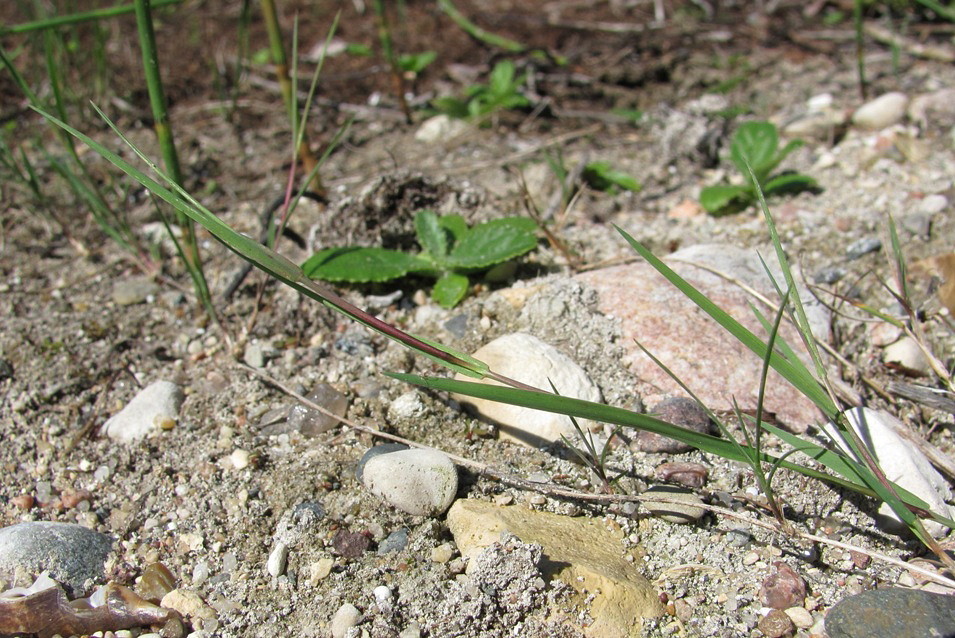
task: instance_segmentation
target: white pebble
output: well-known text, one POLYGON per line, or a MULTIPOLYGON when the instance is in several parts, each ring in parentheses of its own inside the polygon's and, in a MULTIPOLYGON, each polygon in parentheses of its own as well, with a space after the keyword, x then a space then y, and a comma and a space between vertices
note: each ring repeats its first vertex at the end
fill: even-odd
POLYGON ((358 625, 362 618, 361 612, 353 605, 349 603, 344 603, 336 612, 332 618, 330 624, 330 630, 333 638, 345 638, 349 629, 358 625))
POLYGON ((436 450, 408 449, 371 456, 363 466, 361 477, 362 482, 369 491, 399 509, 413 515, 429 516, 440 515, 448 509, 456 496, 458 483, 457 469, 446 455, 436 450))
POLYGON ((392 610, 393 593, 389 587, 385 585, 377 586, 373 591, 373 594, 377 605, 381 613, 390 614, 392 610))
POLYGON ((907 336, 884 348, 883 361, 886 363, 893 363, 923 375, 927 375, 931 374, 932 369, 929 361, 915 339, 907 336))
POLYGON ((786 614, 797 628, 803 629, 807 629, 813 625, 813 617, 805 608, 796 606, 784 610, 786 614))
POLYGON ((118 413, 112 417, 103 425, 102 430, 109 438, 123 442, 133 442, 144 438, 148 435, 159 430, 159 424, 176 419, 185 396, 182 391, 175 383, 167 381, 156 381, 142 390, 118 413))
POLYGON ((242 470, 248 467, 250 463, 250 456, 249 452, 241 448, 237 448, 230 454, 230 461, 235 470, 242 470))
POLYGON ((941 194, 933 194, 925 197, 921 202, 919 208, 921 213, 930 214, 934 214, 944 211, 948 206, 948 200, 946 196, 941 194))
POLYGON ((904 117, 908 103, 908 98, 904 93, 896 92, 890 92, 874 99, 859 107, 853 115, 852 120, 854 124, 862 128, 875 130, 885 128, 900 121, 904 117))
POLYGON ((277 541, 267 560, 267 571, 272 577, 277 577, 285 573, 289 549, 287 545, 281 541, 277 541))

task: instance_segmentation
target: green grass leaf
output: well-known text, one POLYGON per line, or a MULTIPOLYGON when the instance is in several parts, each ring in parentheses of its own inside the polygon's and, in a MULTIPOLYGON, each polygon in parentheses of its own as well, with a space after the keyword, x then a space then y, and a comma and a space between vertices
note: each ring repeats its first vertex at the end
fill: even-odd
POLYGON ((536 223, 528 218, 512 217, 494 220, 476 226, 465 234, 451 252, 450 261, 455 268, 468 269, 483 269, 534 250, 537 244, 536 223))
POLYGON ((610 162, 601 161, 587 163, 582 175, 583 179, 592 187, 601 191, 608 191, 618 188, 634 192, 641 190, 642 186, 637 180, 622 171, 616 170, 610 162))
POLYGON ((398 58, 398 66, 403 71, 417 74, 432 63, 437 57, 436 51, 423 51, 425 52, 401 54, 398 58))
POLYGON ((469 279, 464 275, 456 273, 447 273, 439 279, 435 284, 432 291, 432 298, 440 305, 445 308, 452 308, 458 304, 465 296, 469 286, 469 279))
POLYGON ((750 192, 747 187, 735 185, 717 185, 707 187, 702 190, 700 196, 700 201, 701 205, 707 212, 714 213, 719 213, 728 207, 735 201, 747 201, 750 197, 750 192))
POLYGON ((304 272, 309 278, 335 282, 361 283, 384 282, 400 278, 412 272, 432 267, 431 263, 416 256, 397 251, 374 247, 348 246, 321 250, 310 257, 301 265, 304 272))

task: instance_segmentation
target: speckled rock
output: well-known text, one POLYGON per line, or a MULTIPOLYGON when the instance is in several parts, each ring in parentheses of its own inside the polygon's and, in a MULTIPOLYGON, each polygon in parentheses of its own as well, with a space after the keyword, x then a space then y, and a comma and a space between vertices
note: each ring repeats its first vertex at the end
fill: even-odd
MULTIPOLYGON (((635 344, 642 344, 683 380, 708 407, 714 410, 732 410, 734 398, 744 411, 754 409, 757 401, 762 360, 738 342, 646 263, 636 263, 583 273, 577 279, 597 289, 599 310, 620 320, 623 346, 628 349, 623 361, 643 383, 636 390, 649 401, 654 393, 683 394, 682 389, 635 344)), ((685 262, 707 265, 733 277, 773 298, 776 294, 768 282, 756 251, 724 245, 711 244, 688 247, 665 259, 670 267, 757 335, 765 335, 749 306, 754 301, 736 285, 704 269, 685 262)), ((802 432, 819 419, 818 411, 809 401, 772 371, 767 385, 766 408, 775 414, 781 425, 794 432, 802 432)), ((812 330, 819 338, 828 339, 829 314, 807 291, 800 289, 812 330)), ((779 334, 797 348, 802 341, 792 327, 784 323, 779 334)), ((761 250, 768 263, 772 260, 773 250, 761 250)))
POLYGON ((698 505, 702 505, 702 501, 696 494, 689 490, 680 487, 667 485, 655 485, 644 491, 644 496, 659 496, 675 502, 651 501, 643 501, 643 506, 652 514, 670 522, 686 524, 697 521, 705 514, 705 510, 698 505))
POLYGON ((109 438, 123 442, 134 442, 167 428, 167 424, 174 424, 177 419, 184 397, 182 390, 174 383, 167 381, 156 381, 142 390, 118 413, 112 417, 103 425, 102 430, 109 438))
MULTIPOLYGON (((934 511, 949 517, 955 516, 955 509, 944 502, 952 498, 952 492, 946 480, 933 468, 929 460, 896 432, 907 427, 894 417, 884 412, 867 408, 856 408, 848 411, 847 415, 852 426, 869 447, 887 477, 929 504, 934 511)), ((902 523, 887 504, 883 504, 878 511, 880 523, 889 529, 898 530, 902 528, 902 523)), ((939 537, 947 532, 947 528, 935 521, 923 521, 924 526, 934 536, 939 537)), ((826 429, 831 436, 835 436, 834 426, 827 424, 826 429)))
POLYGON ((773 571, 763 580, 760 590, 760 598, 765 605, 774 609, 783 610, 803 604, 806 596, 806 584, 800 575, 787 564, 781 561, 776 561, 773 565, 773 571))
MULTIPOLYGON (((474 353, 474 357, 488 364, 492 371, 541 389, 550 390, 552 382, 561 396, 597 402, 601 400, 600 391, 583 369, 567 356, 538 338, 525 333, 514 333, 497 338, 474 353)), ((472 405, 482 417, 499 425, 501 438, 533 447, 559 441, 563 435, 572 440, 578 437, 570 419, 565 416, 454 394, 454 398, 461 403, 472 405)), ((582 419, 577 421, 585 431, 599 428, 590 421, 582 419)), ((469 381, 474 379, 458 375, 457 379, 469 381)), ((501 385, 491 380, 484 380, 486 384, 501 385)))
POLYGON ((446 455, 436 450, 406 449, 383 454, 375 453, 361 464, 360 480, 369 491, 399 509, 413 515, 428 516, 440 515, 446 511, 453 501, 457 491, 458 482, 457 469, 446 455))
MULTIPOLYGON (((100 584, 104 576, 104 565, 113 545, 111 539, 105 535, 75 524, 55 522, 25 522, 0 529, 0 575, 10 582, 14 582, 14 575, 19 569, 34 576, 47 570, 51 578, 64 585, 69 592, 76 595, 87 594, 94 584, 100 584)), ((24 587, 30 583, 16 583, 24 587)))
POLYGON ((853 124, 859 127, 872 130, 884 128, 900 121, 904 117, 910 100, 904 93, 896 92, 891 92, 882 95, 864 104, 857 109, 852 117, 853 124))
MULTIPOLYGON (((670 397, 658 403, 652 408, 648 410, 648 413, 666 422, 702 433, 709 433, 711 422, 705 410, 693 400, 686 397, 670 397)), ((689 445, 653 432, 641 430, 635 434, 635 443, 640 450, 646 452, 678 453, 694 449, 689 445)))
POLYGON ((869 638, 873 636, 891 636, 895 638, 923 638, 931 636, 955 636, 955 600, 953 596, 899 588, 886 588, 867 591, 847 598, 839 602, 829 611, 825 621, 825 629, 830 638, 869 638))
POLYGON ((473 557, 502 538, 503 533, 512 534, 524 542, 541 545, 543 552, 542 571, 545 579, 559 578, 584 596, 590 594, 589 613, 595 620, 586 630, 587 637, 606 638, 639 634, 642 619, 662 615, 663 608, 653 587, 623 555, 622 536, 597 520, 564 516, 531 510, 518 506, 505 507, 471 499, 461 499, 454 504, 448 514, 448 525, 463 556, 473 557))

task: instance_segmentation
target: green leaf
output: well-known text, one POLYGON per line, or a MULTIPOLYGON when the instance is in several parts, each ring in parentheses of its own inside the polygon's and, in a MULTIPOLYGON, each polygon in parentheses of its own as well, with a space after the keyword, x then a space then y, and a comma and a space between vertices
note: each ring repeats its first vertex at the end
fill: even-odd
POLYGON ((516 87, 514 81, 516 70, 514 63, 509 60, 502 60, 495 65, 494 69, 490 72, 488 87, 491 93, 497 95, 503 95, 514 92, 516 87))
POLYGON ((641 190, 642 186, 638 181, 626 173, 614 169, 611 163, 604 161, 596 161, 587 164, 582 175, 583 179, 592 187, 601 191, 609 191, 615 187, 634 192, 641 190))
POLYGON ((465 275, 454 273, 447 273, 439 279, 435 284, 432 291, 432 298, 440 305, 445 308, 451 308, 455 306, 463 299, 467 292, 469 284, 469 280, 465 275))
POLYGON ((783 159, 794 151, 803 146, 804 142, 800 139, 795 139, 787 143, 776 155, 774 159, 773 168, 779 164, 783 159))
POLYGON ((429 268, 433 265, 418 257, 397 251, 374 247, 347 246, 322 250, 314 254, 303 264, 302 269, 309 278, 337 282, 360 283, 381 282, 397 279, 409 273, 429 268))
POLYGON ((610 111, 612 114, 625 119, 632 125, 637 125, 644 117, 644 111, 637 109, 617 108, 610 111))
POLYGON ((437 56, 436 51, 423 51, 425 52, 401 54, 398 58, 398 66, 403 71, 418 74, 435 60, 437 56))
POLYGON ((787 192, 796 192, 813 188, 817 186, 816 180, 808 176, 796 173, 789 173, 776 176, 766 182, 762 188, 765 196, 787 192))
POLYGON ((420 245, 428 253, 440 264, 448 253, 448 231, 440 225, 438 216, 431 210, 422 210, 416 214, 414 221, 417 238, 420 245))
POLYGON ((373 51, 371 47, 366 44, 360 43, 347 43, 345 50, 347 54, 362 57, 369 57, 373 55, 373 51))
POLYGON ((467 102, 451 96, 446 96, 432 99, 432 106, 439 112, 454 118, 462 119, 468 117, 469 113, 469 107, 467 102))
POLYGON ((438 220, 440 226, 451 234, 452 246, 457 244, 460 240, 468 231, 468 226, 464 218, 460 215, 451 214, 442 216, 438 220))
POLYGON ((776 128, 772 123, 764 121, 751 121, 742 124, 736 131, 731 144, 731 158, 738 169, 744 176, 748 174, 746 167, 747 161, 752 168, 760 182, 764 180, 772 166, 775 158, 778 144, 778 136, 776 128))
POLYGON ((521 255, 533 250, 537 246, 536 223, 528 218, 512 217, 490 221, 476 226, 466 233, 452 251, 450 257, 454 267, 465 269, 482 269, 521 255))
POLYGON ((718 213, 728 206, 735 200, 739 200, 743 201, 751 198, 749 188, 743 186, 727 185, 718 185, 704 188, 701 192, 700 197, 700 202, 704 209, 711 213, 718 213))

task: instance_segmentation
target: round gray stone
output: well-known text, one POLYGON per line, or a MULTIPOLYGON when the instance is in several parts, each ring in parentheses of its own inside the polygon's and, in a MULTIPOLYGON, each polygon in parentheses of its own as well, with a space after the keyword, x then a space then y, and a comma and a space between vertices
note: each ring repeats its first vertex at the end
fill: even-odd
POLYGON ((51 578, 64 585, 68 592, 77 595, 87 594, 93 585, 103 579, 105 562, 111 550, 112 541, 108 536, 75 524, 54 522, 25 522, 0 529, 0 572, 6 579, 13 581, 14 573, 19 569, 35 575, 47 570, 51 578))
POLYGON ((955 636, 955 600, 952 596, 921 591, 897 588, 887 588, 867 591, 840 601, 826 614, 825 629, 830 638, 868 638, 872 636, 891 636, 895 638, 922 638, 930 636, 955 636))

